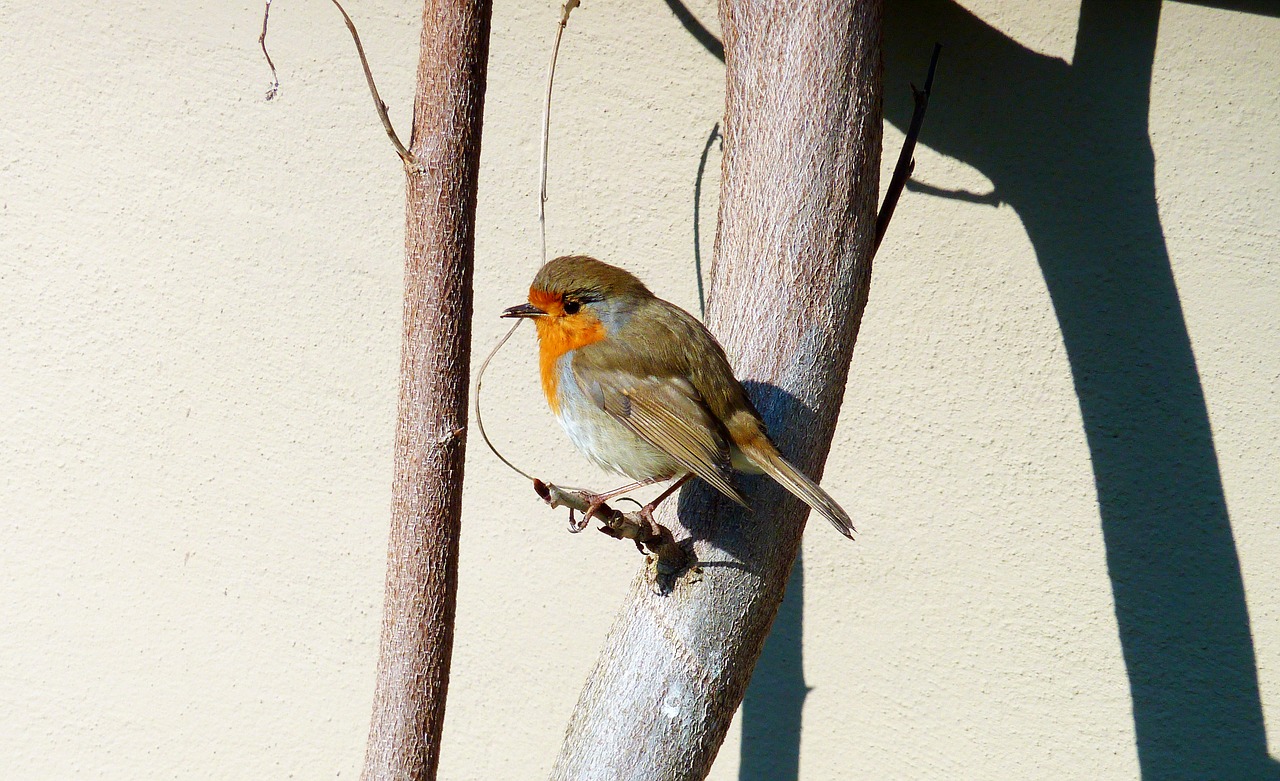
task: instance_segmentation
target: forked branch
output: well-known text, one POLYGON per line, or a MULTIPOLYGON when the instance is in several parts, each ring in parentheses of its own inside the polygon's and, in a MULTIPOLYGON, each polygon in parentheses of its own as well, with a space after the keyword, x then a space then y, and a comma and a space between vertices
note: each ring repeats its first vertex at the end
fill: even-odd
MULTIPOLYGON (((330 0, 341 14, 355 45, 377 113, 389 138, 402 162, 409 167, 416 163, 415 157, 403 144, 397 134, 389 118, 386 105, 381 99, 357 29, 352 20, 338 0, 330 0)), ((279 82, 276 69, 265 44, 272 0, 265 0, 263 22, 259 39, 259 43, 272 74, 272 82, 265 99, 270 101, 278 94, 279 82)))

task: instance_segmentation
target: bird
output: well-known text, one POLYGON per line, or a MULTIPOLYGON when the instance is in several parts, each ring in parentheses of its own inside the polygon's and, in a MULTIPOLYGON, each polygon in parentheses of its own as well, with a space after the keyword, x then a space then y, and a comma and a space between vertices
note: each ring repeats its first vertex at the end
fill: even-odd
POLYGON ((505 309, 500 317, 532 319, 537 331, 541 385, 549 406, 573 444, 590 461, 601 468, 630 477, 635 482, 604 494, 592 494, 587 517, 607 499, 646 485, 669 480, 676 481, 641 511, 651 519, 654 508, 695 475, 746 508, 747 503, 732 481, 732 473, 766 474, 825 518, 843 535, 852 540, 855 530, 849 516, 831 496, 781 455, 768 435, 764 421, 733 372, 723 348, 702 322, 681 308, 658 297, 631 272, 585 255, 567 255, 551 260, 539 269, 530 288, 527 302, 505 309))

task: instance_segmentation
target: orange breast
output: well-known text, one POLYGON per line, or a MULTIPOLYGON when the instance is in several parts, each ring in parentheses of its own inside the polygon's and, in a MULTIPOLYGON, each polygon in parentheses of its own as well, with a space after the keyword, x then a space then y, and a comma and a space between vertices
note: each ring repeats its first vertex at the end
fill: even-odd
POLYGON ((558 360, 568 352, 602 340, 606 334, 604 326, 598 319, 584 312, 573 316, 557 315, 553 313, 535 320, 540 344, 540 368, 543 391, 553 412, 559 415, 559 401, 558 388, 559 376, 556 366, 558 360))

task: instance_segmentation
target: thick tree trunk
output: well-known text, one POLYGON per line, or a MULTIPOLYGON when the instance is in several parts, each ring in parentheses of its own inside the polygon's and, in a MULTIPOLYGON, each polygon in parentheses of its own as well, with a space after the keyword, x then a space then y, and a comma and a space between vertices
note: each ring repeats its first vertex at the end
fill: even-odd
MULTIPOLYGON (((820 475, 832 437, 869 282, 881 140, 880 0, 830 0, 793 5, 747 0, 721 0, 727 71, 725 152, 720 217, 707 321, 724 345, 783 453, 811 475, 820 475)), ((554 779, 700 779, 706 775, 738 707, 779 604, 798 548, 808 508, 763 477, 741 482, 754 512, 746 513, 695 481, 680 498, 678 511, 661 520, 689 536, 702 567, 701 579, 685 578, 668 597, 655 594, 645 576, 638 577, 578 703, 552 775, 554 779)), ((833 534, 831 545, 849 545, 833 534)))
POLYGON ((453 636, 468 392, 476 193, 491 6, 486 0, 426 0, 424 12, 412 138, 409 147, 414 159, 407 166, 404 333, 386 593, 375 699, 363 778, 368 779, 435 779, 453 636))

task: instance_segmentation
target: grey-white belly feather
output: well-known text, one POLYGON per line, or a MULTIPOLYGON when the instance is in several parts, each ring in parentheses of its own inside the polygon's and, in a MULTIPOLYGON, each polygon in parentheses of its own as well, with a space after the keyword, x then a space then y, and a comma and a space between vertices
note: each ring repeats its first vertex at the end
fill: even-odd
POLYGON ((686 471, 673 459, 640 437, 598 406, 580 388, 571 368, 572 356, 572 351, 560 358, 557 365, 559 376, 558 388, 560 399, 558 420, 573 443, 589 460, 601 468, 639 480, 674 477, 686 471))

